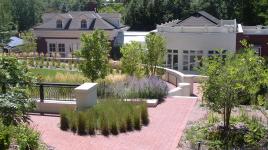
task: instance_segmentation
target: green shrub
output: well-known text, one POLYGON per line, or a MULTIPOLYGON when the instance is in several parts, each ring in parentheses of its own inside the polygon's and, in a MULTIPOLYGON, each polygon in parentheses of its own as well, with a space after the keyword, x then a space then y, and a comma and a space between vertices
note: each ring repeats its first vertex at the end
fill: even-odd
POLYGON ((146 103, 143 103, 141 107, 141 120, 142 124, 146 126, 147 125, 149 124, 149 117, 146 103))
POLYGON ((69 126, 68 121, 69 123, 68 116, 68 111, 69 110, 65 109, 61 111, 60 114, 60 128, 61 130, 65 130, 65 131, 69 129, 69 126))
POLYGON ((34 63, 33 59, 29 59, 28 65, 32 67, 34 67, 34 63))
POLYGON ((265 104, 264 106, 266 110, 268 110, 268 100, 267 101, 266 99, 265 104))
POLYGON ((268 143, 267 135, 267 130, 261 123, 259 119, 254 117, 250 118, 246 113, 242 111, 240 116, 235 116, 230 119, 232 125, 227 134, 223 129, 222 125, 220 125, 219 120, 212 123, 208 120, 197 123, 191 126, 191 128, 187 129, 186 134, 186 140, 190 142, 192 146, 195 146, 197 142, 202 141, 208 149, 239 149, 246 146, 246 149, 261 149, 264 145, 268 143))
POLYGON ((11 138, 10 127, 5 126, 5 125, 0 122, 0 149, 3 150, 7 150, 9 147, 11 140, 11 138))
POLYGON ((81 112, 79 112, 78 115, 77 130, 79 135, 85 135, 86 133, 86 119, 83 113, 81 112))
POLYGON ((219 118, 217 117, 218 116, 213 113, 209 113, 208 116, 208 123, 215 124, 213 123, 219 122, 219 118))
POLYGON ((28 125, 21 125, 19 126, 18 127, 16 133, 16 141, 19 146, 19 149, 22 150, 34 150, 38 149, 39 145, 40 134, 27 126, 28 125))
POLYGON ((69 60, 68 62, 68 66, 69 70, 72 70, 72 61, 69 60))

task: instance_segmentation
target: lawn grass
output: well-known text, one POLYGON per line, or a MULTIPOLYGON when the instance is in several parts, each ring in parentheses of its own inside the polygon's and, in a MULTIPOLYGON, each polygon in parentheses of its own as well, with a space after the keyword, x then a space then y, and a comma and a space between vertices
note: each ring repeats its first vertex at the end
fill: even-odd
POLYGON ((37 77, 40 82, 46 82, 63 83, 83 83, 89 80, 86 77, 85 78, 81 72, 74 71, 58 70, 47 69, 43 69, 37 68, 39 69, 30 69, 30 73, 31 72, 37 77))
POLYGON ((45 76, 43 77, 47 76, 52 77, 56 76, 57 73, 64 73, 62 74, 66 73, 81 74, 82 74, 82 73, 74 71, 57 70, 47 69, 37 68, 35 69, 29 69, 31 73, 32 72, 34 75, 39 76, 37 75, 41 76, 45 76))

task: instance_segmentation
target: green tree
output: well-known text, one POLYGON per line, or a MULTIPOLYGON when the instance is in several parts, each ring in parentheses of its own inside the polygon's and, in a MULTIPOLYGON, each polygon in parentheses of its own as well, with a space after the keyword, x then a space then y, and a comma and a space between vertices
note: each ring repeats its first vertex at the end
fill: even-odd
POLYGON ((22 46, 19 46, 19 49, 23 52, 29 53, 30 52, 34 52, 37 48, 36 38, 35 37, 33 33, 31 32, 23 32, 21 36, 24 42, 22 46))
POLYGON ((155 29, 157 24, 160 24, 179 17, 183 18, 190 15, 191 9, 191 0, 131 0, 125 5, 126 9, 124 17, 125 21, 127 25, 131 26, 131 29, 140 30, 151 30, 155 29))
POLYGON ((37 23, 41 21, 41 17, 43 10, 44 10, 42 1, 38 0, 11 0, 12 4, 12 14, 14 21, 17 25, 18 27, 18 31, 25 31, 29 29, 35 25, 37 23))
POLYGON ((266 18, 266 14, 265 13, 267 10, 268 1, 266 0, 200 0, 195 3, 196 4, 194 9, 197 11, 204 10, 216 17, 220 19, 237 19, 238 22, 243 24, 246 25, 251 25, 262 24, 265 22, 266 18))
POLYGON ((144 53, 143 63, 145 64, 146 72, 147 74, 152 75, 156 75, 157 71, 157 66, 162 66, 164 63, 167 51, 166 48, 166 43, 165 39, 161 36, 156 34, 157 33, 150 33, 150 34, 146 36, 146 46, 147 50, 144 53))
POLYGON ((15 58, 11 57, 3 56, 1 57, 0 58, 0 85, 1 89, 0 93, 5 93, 8 91, 12 90, 13 88, 20 87, 21 89, 25 89, 31 85, 34 80, 34 79, 30 73, 29 72, 26 66, 24 65, 15 58))
POLYGON ((125 10, 125 9, 124 5, 120 3, 117 3, 113 4, 113 3, 106 6, 107 5, 105 5, 101 7, 98 11, 98 12, 103 13, 119 13, 123 14, 125 10))
POLYGON ((110 43, 104 33, 105 32, 100 30, 96 30, 89 34, 82 34, 81 40, 82 46, 82 48, 78 55, 85 59, 80 63, 80 68, 84 75, 94 82, 95 81, 99 78, 103 78, 107 75, 108 71, 108 56, 109 52, 111 49, 109 45, 110 43))
POLYGON ((267 83, 267 70, 264 64, 264 59, 261 57, 256 55, 254 50, 243 40, 243 44, 245 47, 241 53, 237 54, 232 53, 228 53, 226 57, 223 57, 223 53, 202 59, 202 65, 198 70, 203 74, 209 77, 203 81, 202 86, 203 93, 203 97, 207 102, 208 107, 212 110, 219 113, 223 114, 224 127, 225 131, 229 131, 231 113, 233 108, 240 105, 245 99, 250 98, 252 101, 255 100, 256 94, 259 90, 262 85, 267 83))
POLYGON ((2 118, 4 124, 8 125, 12 123, 16 123, 27 120, 27 112, 31 110, 35 107, 35 102, 29 98, 26 89, 30 88, 34 80, 33 76, 29 73, 27 67, 23 64, 21 63, 15 58, 4 56, 0 57, 0 84, 1 88, 0 93, 0 118, 2 118))
POLYGON ((142 60, 144 49, 140 43, 136 42, 132 42, 132 43, 124 45, 121 49, 122 57, 121 59, 123 72, 128 73, 130 75, 139 75, 142 69, 142 60))
POLYGON ((5 42, 7 42, 9 39, 13 34, 13 32, 10 32, 16 29, 16 25, 13 23, 13 19, 11 11, 12 5, 10 1, 11 0, 1 0, 0 3, 0 34, 0 43, 5 42))

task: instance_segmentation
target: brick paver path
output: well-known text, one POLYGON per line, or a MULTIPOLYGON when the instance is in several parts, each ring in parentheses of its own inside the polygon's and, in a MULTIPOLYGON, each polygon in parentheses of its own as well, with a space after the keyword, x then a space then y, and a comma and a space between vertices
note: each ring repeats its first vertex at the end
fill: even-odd
POLYGON ((159 105, 155 108, 149 108, 150 123, 147 127, 143 127, 141 131, 136 131, 125 133, 120 134, 116 136, 111 135, 107 137, 100 135, 92 136, 81 136, 75 135, 70 132, 61 131, 59 128, 59 117, 32 115, 31 114, 31 118, 33 122, 32 124, 37 130, 41 132, 42 140, 47 144, 53 147, 57 150, 171 150, 176 149, 177 146, 192 110, 196 102, 196 98, 175 98, 169 97, 163 103, 159 105))

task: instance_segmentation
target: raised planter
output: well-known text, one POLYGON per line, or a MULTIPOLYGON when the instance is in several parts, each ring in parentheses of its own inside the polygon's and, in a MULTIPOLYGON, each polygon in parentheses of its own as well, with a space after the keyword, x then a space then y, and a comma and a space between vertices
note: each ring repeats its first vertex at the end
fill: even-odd
POLYGON ((139 104, 143 102, 146 102, 148 108, 149 107, 156 107, 158 104, 159 100, 157 99, 124 99, 124 101, 129 102, 135 104, 139 104))

